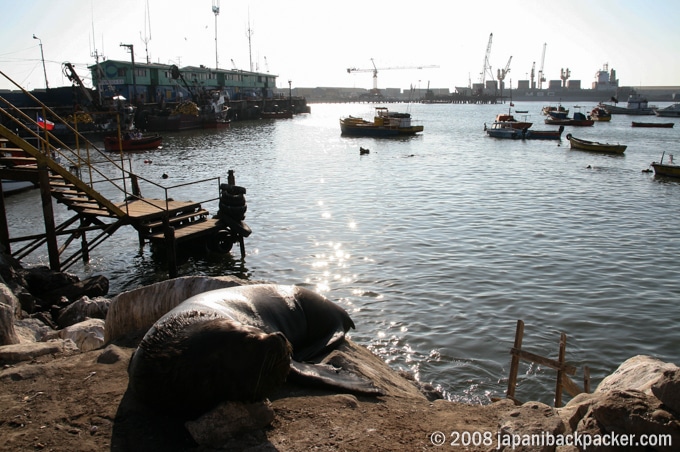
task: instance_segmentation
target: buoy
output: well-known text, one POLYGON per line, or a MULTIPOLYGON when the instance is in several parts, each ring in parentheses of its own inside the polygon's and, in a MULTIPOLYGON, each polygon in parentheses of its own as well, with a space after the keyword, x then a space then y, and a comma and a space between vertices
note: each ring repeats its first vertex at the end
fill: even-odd
POLYGON ((167 179, 169 176, 165 173, 163 173, 162 176, 163 179, 167 179))

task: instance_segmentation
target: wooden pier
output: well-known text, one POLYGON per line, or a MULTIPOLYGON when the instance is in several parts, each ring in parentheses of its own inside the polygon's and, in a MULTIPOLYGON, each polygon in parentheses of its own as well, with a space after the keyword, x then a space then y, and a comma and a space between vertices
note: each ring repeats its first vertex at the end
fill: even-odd
MULTIPOLYGON (((251 234, 242 217, 232 217, 219 211, 216 217, 209 219, 209 212, 202 207, 203 203, 224 199, 225 192, 235 186, 233 171, 229 172, 228 184, 222 184, 220 176, 174 187, 163 187, 132 172, 130 161, 123 154, 117 155, 100 150, 77 132, 77 124, 70 123, 33 98, 42 110, 42 117, 71 129, 76 137, 76 146, 72 149, 0 96, 0 176, 4 180, 30 181, 40 189, 45 230, 43 234, 19 237, 10 237, 3 195, 0 191, 0 243, 8 253, 19 260, 43 246, 47 247, 51 269, 58 271, 64 271, 80 259, 87 263, 91 251, 123 226, 133 226, 138 232, 140 248, 146 243, 153 243, 167 251, 169 277, 177 277, 177 251, 181 244, 199 242, 202 247, 213 247, 216 252, 228 252, 234 243, 239 243, 242 260, 245 256, 244 238, 251 234), (209 197, 201 201, 177 201, 176 191, 187 186, 201 184, 200 191, 209 197), (54 222, 53 200, 67 208, 74 215, 58 226, 54 222), (142 195, 146 187, 165 193, 164 198, 147 198, 142 195), (116 202, 103 195, 102 186, 107 194, 113 192, 124 201, 116 202), (74 243, 80 243, 80 248, 68 257, 64 253, 74 243)), ((240 202, 245 206, 244 189, 236 186, 240 191, 240 202)))

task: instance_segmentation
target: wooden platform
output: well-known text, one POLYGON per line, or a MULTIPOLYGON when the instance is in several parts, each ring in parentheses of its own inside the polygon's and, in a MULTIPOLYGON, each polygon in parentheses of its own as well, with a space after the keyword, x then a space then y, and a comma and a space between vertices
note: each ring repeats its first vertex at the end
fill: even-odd
POLYGON ((137 199, 116 204, 121 210, 125 211, 132 220, 150 220, 162 218, 166 212, 172 216, 179 213, 194 209, 200 208, 200 203, 189 201, 168 201, 166 210, 166 201, 161 199, 147 198, 137 199))
MULTIPOLYGON (((175 230, 175 238, 177 242, 180 242, 187 239, 191 239, 213 234, 222 229, 224 229, 224 225, 218 223, 219 220, 215 219, 204 219, 206 220, 196 222, 175 230)), ((152 234, 150 238, 155 241, 164 240, 166 236, 162 233, 152 234)))

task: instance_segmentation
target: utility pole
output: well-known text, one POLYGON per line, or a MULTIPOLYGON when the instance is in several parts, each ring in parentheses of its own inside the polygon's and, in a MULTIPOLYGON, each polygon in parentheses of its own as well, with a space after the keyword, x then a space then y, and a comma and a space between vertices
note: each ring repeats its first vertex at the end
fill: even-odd
POLYGON ((213 12, 215 16, 215 62, 216 60, 215 69, 217 70, 219 66, 218 61, 218 46, 217 23, 217 18, 219 14, 220 10, 220 7, 219 0, 213 0, 212 9, 213 12))
POLYGON ((134 54, 134 46, 131 44, 122 44, 121 42, 120 46, 122 47, 126 47, 129 51, 131 55, 132 68, 133 80, 133 99, 132 103, 135 104, 137 103, 136 80, 136 72, 134 54))
POLYGON ((41 39, 35 36, 37 35, 33 34, 33 39, 35 39, 39 40, 39 44, 41 52, 41 57, 44 74, 46 89, 49 89, 45 65, 44 53, 43 52, 43 47, 41 39))

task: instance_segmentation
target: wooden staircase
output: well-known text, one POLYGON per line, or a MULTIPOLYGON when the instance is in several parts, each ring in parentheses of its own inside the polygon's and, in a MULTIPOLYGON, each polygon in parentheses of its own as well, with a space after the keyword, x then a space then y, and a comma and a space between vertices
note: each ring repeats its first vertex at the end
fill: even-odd
POLYGON ((241 253, 244 258, 243 235, 233 231, 222 221, 209 217, 209 212, 200 204, 219 199, 220 178, 216 177, 193 183, 212 185, 212 189, 200 187, 201 192, 214 191, 215 197, 199 202, 174 200, 176 187, 163 187, 132 172, 130 161, 123 155, 116 155, 100 150, 77 131, 77 126, 61 118, 34 98, 42 111, 42 117, 61 125, 75 136, 76 145, 73 149, 61 141, 53 133, 40 128, 36 121, 0 97, 0 136, 5 145, 0 145, 0 175, 4 179, 37 181, 41 193, 46 232, 37 236, 9 238, 3 195, 0 195, 0 207, 3 213, 0 226, 0 241, 13 256, 21 259, 46 243, 50 257, 50 266, 56 270, 64 270, 81 258, 85 261, 89 260, 89 251, 97 246, 122 226, 130 225, 138 231, 140 247, 149 241, 167 249, 170 276, 177 276, 176 252, 178 244, 184 241, 200 239, 204 241, 212 237, 227 237, 241 244, 241 253), (64 206, 75 215, 59 225, 55 225, 51 199, 64 206), (141 194, 144 183, 153 191, 165 193, 162 198, 146 198, 141 194), (80 239, 80 249, 64 259, 60 257, 75 239, 80 239), (29 243, 15 251, 9 246, 17 242, 29 243), (87 237, 92 230, 99 234, 92 238, 87 237), (122 199, 117 202, 111 198, 122 199))

